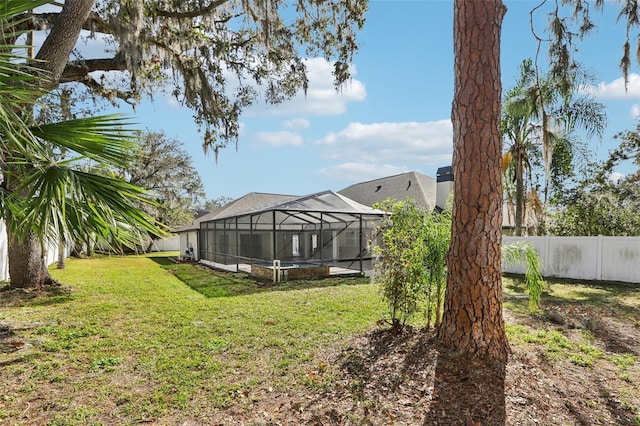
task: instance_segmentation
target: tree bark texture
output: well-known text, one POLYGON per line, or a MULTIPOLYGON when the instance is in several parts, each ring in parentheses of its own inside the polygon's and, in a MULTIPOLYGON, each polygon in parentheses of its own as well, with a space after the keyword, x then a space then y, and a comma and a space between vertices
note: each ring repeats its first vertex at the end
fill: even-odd
POLYGON ((66 265, 66 249, 64 241, 60 240, 59 239, 58 246, 58 254, 57 261, 56 265, 57 269, 65 269, 66 265))
POLYGON ((93 0, 66 0, 63 7, 54 24, 49 35, 45 39, 38 53, 36 58, 42 62, 36 65, 48 73, 41 85, 47 89, 51 89, 57 87, 63 72, 68 62, 70 53, 74 47, 77 41, 81 31, 91 11, 95 1, 93 0))
POLYGON ((54 281, 50 275, 45 264, 42 247, 35 235, 31 235, 24 240, 18 240, 11 232, 10 227, 7 227, 7 234, 9 243, 8 250, 8 262, 10 278, 10 286, 14 288, 39 288, 53 283, 54 281))
POLYGON ((501 81, 499 56, 502 19, 506 10, 501 0, 455 0, 454 9, 455 91, 452 112, 454 143, 453 163, 454 181, 454 198, 452 240, 448 256, 448 273, 443 320, 438 332, 438 337, 443 346, 455 353, 493 359, 500 362, 506 361, 509 350, 502 313, 501 255, 502 195, 500 116, 501 81))
POLYGON ((522 236, 523 223, 525 222, 524 196, 525 198, 524 183, 524 141, 517 141, 518 145, 514 155, 515 167, 516 192, 515 197, 516 202, 515 211, 515 227, 514 234, 517 236, 522 236))

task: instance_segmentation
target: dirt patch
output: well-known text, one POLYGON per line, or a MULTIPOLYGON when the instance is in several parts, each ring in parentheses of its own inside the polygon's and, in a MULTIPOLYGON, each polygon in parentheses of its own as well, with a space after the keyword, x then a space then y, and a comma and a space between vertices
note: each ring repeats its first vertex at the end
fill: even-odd
POLYGON ((0 307, 22 306, 35 303, 40 304, 55 303, 57 297, 67 297, 71 295, 73 290, 68 286, 52 279, 47 285, 41 287, 29 288, 12 288, 10 285, 0 286, 0 307))

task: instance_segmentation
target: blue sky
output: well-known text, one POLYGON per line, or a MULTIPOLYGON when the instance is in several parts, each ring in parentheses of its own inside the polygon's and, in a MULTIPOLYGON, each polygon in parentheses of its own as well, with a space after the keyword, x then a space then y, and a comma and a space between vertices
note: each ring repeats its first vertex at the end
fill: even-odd
MULTIPOLYGON (((330 64, 321 59, 310 58, 308 64, 311 73, 308 93, 276 107, 259 102, 241 116, 241 132, 237 148, 231 146, 220 152, 217 163, 212 155, 203 155, 200 137, 190 111, 179 106, 168 97, 158 96, 154 102, 144 101, 136 110, 134 117, 140 125, 154 131, 161 131, 180 140, 193 158, 195 167, 205 186, 208 198, 223 196, 236 198, 252 191, 301 195, 329 189, 338 190, 353 183, 414 170, 434 177, 438 167, 450 164, 452 148, 450 114, 453 95, 453 2, 449 0, 384 1, 371 0, 366 24, 360 35, 361 47, 354 60, 354 79, 338 93, 333 89, 330 64)), ((629 89, 625 92, 618 65, 622 52, 624 29, 622 25, 615 26, 617 5, 610 1, 605 15, 598 15, 599 30, 580 45, 580 57, 599 83, 596 87, 597 99, 607 106, 608 125, 604 139, 589 142, 598 158, 618 144, 610 138, 618 132, 634 128, 640 108, 640 77, 637 65, 633 66, 629 89)), ((504 21, 502 39, 502 66, 503 90, 513 86, 521 61, 535 55, 536 45, 529 29, 529 12, 539 1, 505 0, 508 10, 504 21)), ((537 22, 537 30, 542 31, 546 23, 543 15, 537 22)), ((133 114, 127 107, 120 111, 133 114)))

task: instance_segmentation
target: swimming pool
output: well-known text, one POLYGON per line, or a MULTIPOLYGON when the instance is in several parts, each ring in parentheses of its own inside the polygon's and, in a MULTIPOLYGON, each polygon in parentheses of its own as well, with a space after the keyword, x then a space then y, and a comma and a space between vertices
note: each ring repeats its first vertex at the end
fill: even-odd
POLYGON ((251 265, 251 273, 252 275, 277 282, 291 280, 309 278, 318 278, 330 276, 330 267, 326 265, 320 265, 313 263, 301 261, 302 262, 289 261, 279 263, 279 267, 267 262, 254 264, 251 265))

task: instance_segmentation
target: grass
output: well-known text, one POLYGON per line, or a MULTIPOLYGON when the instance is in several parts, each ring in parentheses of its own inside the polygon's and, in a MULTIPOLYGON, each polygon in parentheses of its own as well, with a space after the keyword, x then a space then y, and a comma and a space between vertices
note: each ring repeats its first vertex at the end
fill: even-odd
MULTIPOLYGON (((543 301, 547 306, 552 305, 588 308, 599 308, 606 307, 608 311, 615 314, 640 326, 640 317, 637 312, 640 305, 640 290, 638 284, 617 282, 584 282, 573 280, 556 279, 552 281, 547 280, 547 287, 543 294, 543 301)), ((503 277, 503 285, 507 293, 505 300, 505 307, 515 312, 522 313, 527 313, 527 300, 519 297, 525 293, 525 285, 522 277, 512 276, 503 277), (509 297, 510 294, 516 297, 509 297)))
MULTIPOLYGON (((9 326, 11 331, 0 335, 0 365, 2 369, 0 404, 0 424, 98 425, 145 422, 178 423, 195 419, 204 423, 211 413, 232 405, 248 411, 269 393, 297 393, 334 386, 333 369, 327 365, 327 351, 345 349, 350 338, 372 328, 386 313, 377 288, 366 279, 350 278, 287 282, 277 286, 257 282, 243 274, 216 273, 193 264, 175 264, 162 255, 68 259, 66 270, 51 270, 54 277, 72 287, 45 297, 11 299, 0 293, 0 323, 9 326)), ((594 344, 595 337, 587 326, 569 336, 562 327, 509 324, 508 333, 512 345, 543 347, 548 358, 561 359, 584 368, 594 368, 604 361, 612 364, 631 394, 624 401, 637 399, 637 354, 608 354, 594 344)), ((552 306, 561 309, 607 309, 639 324, 640 290, 631 286, 557 282, 552 282, 543 297, 543 310, 552 306)), ((517 314, 528 315, 528 302, 523 296, 522 282, 515 278, 505 278, 505 307, 517 314)), ((542 313, 530 318, 544 319, 542 313)), ((628 410, 637 409, 629 401, 628 410)))
POLYGON ((55 278, 73 286, 70 293, 47 300, 34 299, 3 309, 0 319, 18 330, 16 337, 28 348, 0 356, 4 377, 15 377, 7 382, 11 392, 3 392, 8 408, 0 411, 0 417, 20 422, 25 407, 42 398, 47 398, 50 412, 39 414, 57 424, 111 423, 120 419, 130 422, 153 420, 176 412, 204 414, 239 401, 248 404, 262 393, 325 385, 315 367, 323 362, 317 355, 320 350, 370 328, 384 311, 375 290, 365 279, 339 279, 291 282, 275 287, 257 283, 241 274, 215 274, 210 270, 187 264, 174 264, 163 258, 131 256, 68 260, 66 270, 51 270, 55 278), (105 407, 97 411, 91 407, 105 407))
MULTIPOLYGON (((592 282, 584 283, 571 280, 555 280, 548 285, 543 297, 543 312, 538 313, 537 318, 551 323, 545 328, 537 327, 533 328, 520 325, 506 325, 510 343, 524 345, 533 343, 543 346, 546 351, 545 356, 557 359, 566 358, 573 364, 583 367, 593 367, 601 358, 619 367, 619 377, 624 380, 629 380, 628 367, 639 361, 640 357, 628 353, 605 355, 601 349, 593 344, 597 336, 597 324, 602 314, 626 321, 636 326, 640 325, 640 288, 637 284, 592 282), (569 333, 573 329, 580 329, 580 333, 569 333)), ((514 312, 522 314, 527 313, 528 304, 521 296, 524 291, 523 279, 516 277, 504 277, 503 284, 507 293, 504 303, 505 307, 514 312)), ((615 339, 615 332, 611 331, 610 338, 615 339)))

